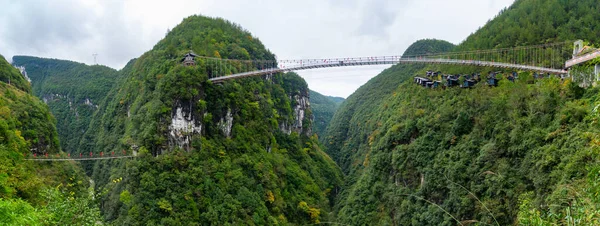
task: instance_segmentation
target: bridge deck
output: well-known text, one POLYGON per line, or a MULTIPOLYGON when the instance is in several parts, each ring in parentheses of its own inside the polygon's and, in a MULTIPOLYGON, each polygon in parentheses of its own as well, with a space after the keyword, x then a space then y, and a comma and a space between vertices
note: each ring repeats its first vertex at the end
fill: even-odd
POLYGON ((322 62, 316 63, 313 61, 305 63, 301 61, 298 63, 289 67, 273 68, 240 73, 224 76, 212 78, 208 79, 211 81, 217 83, 239 78, 284 72, 304 70, 321 68, 340 67, 354 66, 375 65, 409 63, 449 64, 456 65, 464 65, 501 68, 508 68, 520 70, 537 71, 542 73, 561 74, 568 74, 566 70, 524 65, 507 63, 472 60, 449 59, 437 58, 408 58, 373 57, 369 58, 355 58, 348 60, 342 60, 338 59, 332 60, 322 60, 322 62))
POLYGON ((600 57, 600 50, 596 50, 596 51, 583 55, 567 61, 565 65, 567 67, 565 68, 570 68, 578 64, 580 64, 596 58, 600 57))
POLYGON ((129 158, 133 158, 136 156, 115 156, 113 157, 102 157, 82 158, 32 158, 25 159, 23 160, 30 161, 81 161, 96 160, 115 159, 129 158))

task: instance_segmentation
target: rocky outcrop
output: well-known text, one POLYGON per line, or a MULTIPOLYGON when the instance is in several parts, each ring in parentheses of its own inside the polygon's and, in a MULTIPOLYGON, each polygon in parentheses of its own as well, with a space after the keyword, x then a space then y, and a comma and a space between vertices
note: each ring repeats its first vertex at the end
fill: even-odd
POLYGON ((226 137, 229 138, 231 137, 231 133, 233 124, 233 118, 231 110, 232 109, 228 109, 226 114, 225 117, 221 118, 218 124, 218 126, 226 137))
MULTIPOLYGON (((67 101, 69 104, 70 109, 73 110, 73 99, 67 95, 57 94, 44 94, 42 97, 43 102, 47 104, 52 101, 59 100, 63 99, 67 101)), ((97 109, 99 105, 95 105, 89 98, 85 98, 81 104, 92 107, 97 109)))
POLYGON ((29 83, 31 83, 31 79, 28 76, 26 70, 24 66, 16 66, 16 67, 25 78, 29 83))
POLYGON ((98 105, 95 105, 89 98, 85 98, 84 103, 86 105, 96 108, 98 108, 98 105))
POLYGON ((171 123, 168 127, 169 145, 172 148, 176 146, 183 149, 187 150, 191 150, 191 140, 193 135, 197 134, 201 134, 202 130, 202 124, 193 113, 193 107, 191 104, 187 106, 183 106, 180 104, 174 108, 172 112, 171 123))
MULTIPOLYGON (((309 126, 304 130, 304 122, 307 113, 310 109, 310 103, 308 93, 304 93, 302 94, 297 94, 290 97, 290 99, 294 105, 292 106, 293 110, 293 120, 290 122, 286 122, 280 123, 280 130, 285 133, 289 135, 293 132, 299 133, 299 134, 303 133, 309 137, 312 133, 311 127, 309 126)), ((312 121, 312 119, 309 120, 312 121)))

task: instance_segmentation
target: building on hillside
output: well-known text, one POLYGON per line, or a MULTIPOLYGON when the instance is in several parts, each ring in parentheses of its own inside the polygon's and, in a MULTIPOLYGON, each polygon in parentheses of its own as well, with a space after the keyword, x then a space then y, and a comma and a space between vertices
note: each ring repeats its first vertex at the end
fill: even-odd
POLYGON ((197 55, 191 51, 185 55, 182 59, 181 61, 184 66, 196 66, 195 57, 199 56, 197 55))

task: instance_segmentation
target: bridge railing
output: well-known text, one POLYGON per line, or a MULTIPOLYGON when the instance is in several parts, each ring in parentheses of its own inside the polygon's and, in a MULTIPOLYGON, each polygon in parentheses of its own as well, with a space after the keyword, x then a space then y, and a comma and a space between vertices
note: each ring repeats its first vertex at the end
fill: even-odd
POLYGON ((114 159, 133 158, 137 156, 136 151, 130 153, 124 150, 121 153, 115 152, 106 153, 102 152, 98 153, 90 152, 89 154, 85 154, 81 153, 72 155, 69 153, 64 153, 48 154, 48 153, 40 155, 33 153, 34 154, 28 153, 24 154, 25 160, 30 161, 84 161, 93 160, 114 159))
POLYGON ((600 57, 600 50, 594 50, 596 51, 577 57, 567 61, 565 65, 566 68, 569 68, 575 66, 575 65, 583 63, 593 59, 598 58, 600 57))
POLYGON ((214 82, 238 78, 282 72, 304 70, 318 68, 352 66, 386 64, 409 63, 433 63, 467 65, 486 66, 504 68, 511 68, 519 70, 529 70, 547 73, 562 74, 567 72, 563 69, 565 60, 569 57, 571 48, 568 45, 569 42, 561 42, 541 45, 510 48, 454 52, 449 52, 411 56, 394 55, 388 56, 317 59, 285 60, 259 60, 255 61, 243 60, 239 61, 233 60, 222 60, 215 58, 208 58, 211 70, 209 78, 214 82), (210 60, 216 61, 210 64, 210 60))

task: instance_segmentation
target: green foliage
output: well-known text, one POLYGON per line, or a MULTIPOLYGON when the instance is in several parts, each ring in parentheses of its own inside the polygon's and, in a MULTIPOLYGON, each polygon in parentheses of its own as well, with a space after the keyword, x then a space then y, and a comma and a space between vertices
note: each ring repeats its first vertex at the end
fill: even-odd
POLYGON ((70 153, 75 153, 77 149, 80 139, 87 129, 94 113, 109 91, 118 80, 118 74, 116 70, 103 66, 96 65, 90 66, 80 63, 62 60, 41 58, 26 56, 13 56, 13 64, 25 67, 29 77, 32 81, 33 91, 36 96, 42 99, 46 102, 55 118, 56 118, 59 136, 63 150, 70 153))
POLYGON ((595 66, 600 64, 600 58, 596 58, 579 65, 576 65, 569 69, 569 73, 573 79, 573 82, 580 85, 584 87, 588 87, 593 85, 597 85, 597 81, 598 77, 595 73, 595 66))
POLYGON ((600 40, 600 13, 600 2, 593 0, 582 0, 576 1, 554 0, 541 1, 529 0, 517 0, 507 9, 501 11, 494 19, 490 21, 482 28, 466 39, 458 48, 462 50, 471 49, 486 49, 534 45, 544 43, 550 43, 571 40, 584 39, 593 43, 598 43, 600 40))
MULTIPOLYGON (((13 84, 11 78, 11 86, 0 80, 0 224, 5 225, 89 225, 96 224, 99 219, 99 212, 85 188, 88 184, 85 176, 78 165, 71 162, 53 163, 44 164, 24 160, 24 156, 31 157, 31 154, 59 153, 60 149, 54 119, 50 113, 47 106, 38 99, 13 84)), ((0 65, 8 65, 4 59, 0 59, 0 65)))
POLYGON ((449 42, 443 40, 431 39, 424 39, 415 42, 405 50, 403 56, 415 56, 431 54, 431 53, 450 52, 457 46, 449 42))
MULTIPOLYGON (((583 223, 595 221, 595 201, 584 189, 594 189, 595 185, 583 185, 582 179, 591 172, 584 166, 597 164, 596 138, 590 134, 597 134, 597 89, 583 90, 571 81, 561 82, 555 79, 539 81, 529 85, 525 78, 531 77, 530 73, 519 73, 520 80, 514 83, 501 80, 498 88, 490 88, 481 84, 470 90, 455 89, 429 90, 405 81, 428 70, 440 71, 451 74, 479 72, 483 74, 496 69, 487 68, 429 65, 396 65, 372 79, 347 99, 336 113, 327 130, 325 144, 328 152, 347 174, 346 183, 337 201, 338 221, 351 224, 407 225, 455 225, 457 221, 485 224, 511 225, 520 221, 524 224, 567 224, 567 217, 583 223), (565 205, 564 199, 578 201, 565 205), (584 188, 574 192, 574 187, 584 188)), ((597 42, 598 34, 599 3, 595 1, 548 1, 518 0, 513 5, 468 38, 454 50, 489 49, 539 44, 581 39, 597 42)), ((418 49, 427 49, 427 44, 409 51, 420 53, 418 49)))
POLYGON ((58 189, 49 189, 44 191, 44 197, 47 201, 48 204, 43 209, 47 215, 44 220, 44 224, 49 225, 96 225, 97 222, 101 222, 100 210, 96 204, 89 196, 76 197, 74 192, 67 193, 58 189))
POLYGON ((599 169, 596 164, 593 168, 589 166, 590 170, 586 179, 581 179, 565 184, 559 185, 557 189, 548 197, 548 203, 540 209, 535 206, 532 200, 534 196, 531 192, 522 195, 520 209, 518 215, 518 221, 519 225, 592 225, 597 224, 600 220, 600 198, 599 194, 600 186, 599 180, 600 178, 599 169))
POLYGON ((20 90, 15 89, 11 86, 4 83, 0 83, 0 121, 0 144, 5 144, 10 149, 22 153, 28 153, 30 149, 39 154, 46 153, 56 153, 60 150, 57 135, 56 128, 54 124, 55 121, 48 109, 41 101, 31 95, 20 90), (19 144, 24 141, 25 145, 19 144))
POLYGON ((0 197, 0 225, 41 225, 41 220, 44 214, 37 210, 28 203, 24 201, 19 199, 5 200, 0 197))
MULTIPOLYGON (((327 153, 334 159, 346 174, 350 174, 350 166, 355 159, 356 150, 364 150, 364 145, 372 130, 373 121, 367 119, 376 117, 378 113, 373 110, 380 106, 387 96, 392 95, 397 95, 394 91, 401 83, 407 80, 409 76, 423 71, 425 67, 422 65, 411 65, 399 64, 385 70, 379 75, 373 78, 354 93, 343 102, 328 126, 324 137, 323 138, 327 153)), ((435 40, 421 40, 412 45, 405 51, 404 55, 426 54, 444 52, 452 48, 453 45, 445 41, 435 40), (424 47, 426 46, 432 46, 432 48, 424 47)))
MULTIPOLYGON (((86 166, 96 184, 97 197, 102 203, 102 214, 105 220, 117 225, 137 224, 148 225, 229 225, 304 224, 328 219, 342 176, 336 165, 321 149, 316 138, 310 136, 312 110, 297 108, 309 96, 306 82, 294 73, 272 75, 271 79, 251 78, 215 85, 207 80, 217 68, 208 59, 196 58, 196 66, 182 66, 179 59, 190 49, 199 55, 226 58, 259 59, 275 59, 260 42, 238 26, 227 21, 199 16, 188 17, 152 49, 121 70, 122 80, 109 91, 105 100, 101 103, 80 143, 79 152, 116 152, 137 150, 138 158, 130 160, 98 162, 86 166), (200 128, 200 133, 173 131, 172 121, 178 111, 200 128), (183 145, 173 136, 179 132, 190 142, 183 145), (308 213, 297 209, 302 200, 310 206, 308 213), (226 123, 229 114, 233 120, 230 129, 226 123), (300 122, 300 112, 304 112, 304 119, 300 122)), ((242 67, 233 63, 221 65, 221 69, 233 73, 242 67)))
POLYGON ((313 133, 318 135, 320 142, 324 140, 326 128, 336 111, 339 106, 344 100, 343 98, 339 97, 324 96, 317 92, 310 90, 309 94, 310 98, 311 109, 313 113, 314 117, 312 128, 313 133))
POLYGON ((5 58, 1 55, 0 56, 0 82, 8 84, 10 81, 10 84, 20 90, 28 93, 31 91, 31 87, 29 83, 23 75, 15 68, 7 62, 5 58))
MULTIPOLYGON (((409 82, 402 85, 396 90, 397 95, 388 99, 376 110, 380 113, 371 132, 372 141, 365 145, 361 165, 354 167, 362 170, 355 183, 344 192, 340 203, 339 218, 344 222, 395 222, 402 225, 418 222, 422 224, 454 224, 454 220, 425 200, 435 203, 458 219, 494 224, 493 215, 501 225, 512 224, 519 211, 518 206, 520 195, 530 191, 537 195, 530 197, 535 206, 548 205, 547 197, 558 185, 586 175, 586 165, 596 164, 597 150, 590 146, 592 139, 583 134, 597 130, 593 123, 595 119, 590 117, 590 99, 572 99, 564 95, 566 88, 558 80, 550 79, 531 85, 502 81, 500 87, 488 88, 482 85, 470 90, 457 89, 435 90, 424 89, 409 82), (385 105, 394 110, 386 112, 385 105), (424 199, 414 199, 410 194, 424 199)), ((590 90, 594 96, 597 90, 590 90)))

